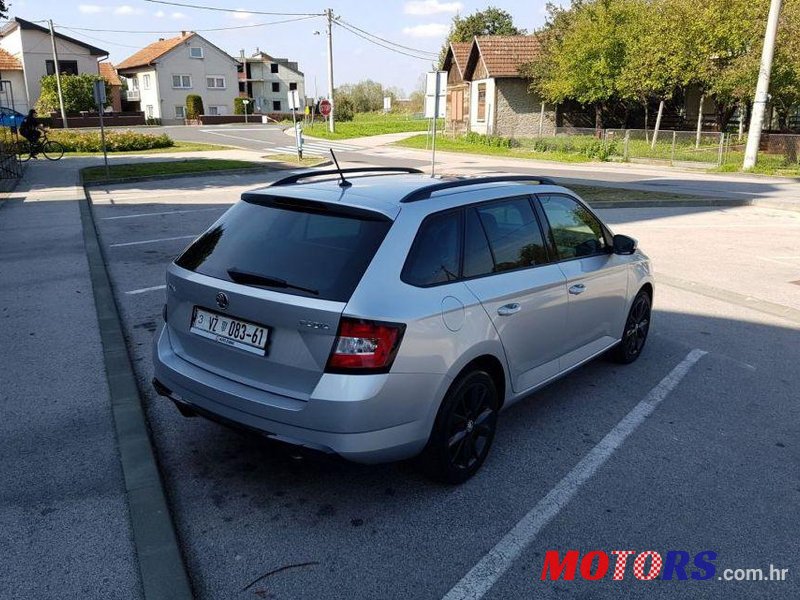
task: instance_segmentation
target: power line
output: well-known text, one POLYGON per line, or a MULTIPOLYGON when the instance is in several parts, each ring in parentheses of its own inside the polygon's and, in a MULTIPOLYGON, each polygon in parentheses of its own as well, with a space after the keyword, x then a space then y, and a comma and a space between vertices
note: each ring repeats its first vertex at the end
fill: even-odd
POLYGON ((406 46, 386 39, 370 33, 348 22, 338 18, 338 22, 346 25, 370 37, 381 41, 387 44, 408 50, 415 53, 422 54, 431 55, 431 57, 438 58, 438 53, 434 52, 426 51, 406 46))
MULTIPOLYGON (((312 15, 276 21, 244 25, 224 27, 201 29, 193 29, 192 32, 199 33, 234 30, 260 27, 301 21, 316 18, 318 15, 312 15)), ((153 34, 172 33, 180 31, 180 29, 140 30, 121 30, 92 28, 76 27, 63 25, 58 26, 75 31, 88 32, 113 33, 144 34, 153 34)))
POLYGON ((179 7, 230 13, 243 13, 264 15, 277 16, 324 16, 323 13, 300 13, 278 12, 269 12, 253 10, 238 9, 234 9, 193 4, 175 2, 164 0, 143 0, 152 3, 179 7))
POLYGON ((385 49, 401 54, 420 60, 427 61, 432 61, 431 57, 420 56, 385 44, 372 39, 362 34, 343 23, 336 21, 333 22, 338 25, 338 26, 363 39, 371 43, 379 46, 385 49))

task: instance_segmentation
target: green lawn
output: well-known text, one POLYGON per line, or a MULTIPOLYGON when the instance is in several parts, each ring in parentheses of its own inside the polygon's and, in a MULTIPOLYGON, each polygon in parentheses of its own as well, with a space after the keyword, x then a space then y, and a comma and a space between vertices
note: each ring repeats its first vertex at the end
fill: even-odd
POLYGON ((199 158, 194 159, 109 165, 109 174, 107 178, 104 166, 95 166, 82 169, 81 174, 84 183, 88 183, 112 179, 119 179, 152 176, 178 175, 188 173, 198 173, 236 169, 255 168, 265 168, 265 163, 249 161, 222 159, 207 159, 199 158))
POLYGON ((643 201, 671 201, 700 200, 705 198, 698 196, 665 192, 641 191, 619 188, 568 184, 567 187, 573 191, 590 204, 598 202, 643 201))
MULTIPOLYGON (((565 162, 587 162, 593 159, 581 153, 566 150, 538 151, 532 147, 524 145, 511 148, 475 143, 462 138, 453 138, 441 136, 437 136, 436 146, 437 150, 517 158, 524 158, 565 162)), ((420 149, 430 148, 430 141, 426 135, 418 135, 393 143, 399 146, 420 149)), ((519 143, 525 144, 526 140, 519 143)))
MULTIPOLYGON (((154 154, 185 152, 198 152, 228 150, 234 149, 229 146, 192 142, 175 141, 173 146, 164 148, 157 148, 145 150, 141 150, 118 152, 108 152, 112 155, 131 155, 154 154)), ((64 157, 102 156, 103 152, 66 152, 64 157)))
POLYGON ((327 160, 325 157, 315 156, 304 156, 302 160, 299 163, 296 154, 271 154, 263 156, 266 160, 281 162, 283 163, 305 167, 313 167, 327 160))
MULTIPOLYGON (((309 136, 330 139, 344 139, 393 133, 419 131, 426 132, 430 123, 429 119, 419 118, 409 114, 391 113, 357 113, 352 121, 346 122, 335 122, 335 133, 331 134, 328 130, 326 123, 318 122, 303 128, 304 134, 309 136)), ((444 122, 440 120, 440 127, 444 122)))

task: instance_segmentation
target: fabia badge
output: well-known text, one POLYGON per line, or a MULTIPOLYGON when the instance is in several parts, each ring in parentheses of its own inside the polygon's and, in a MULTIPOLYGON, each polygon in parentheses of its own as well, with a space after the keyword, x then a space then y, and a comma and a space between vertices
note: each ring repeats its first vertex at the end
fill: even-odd
POLYGON ((227 308, 229 303, 228 296, 223 292, 218 292, 216 296, 216 302, 218 307, 223 310, 227 308))

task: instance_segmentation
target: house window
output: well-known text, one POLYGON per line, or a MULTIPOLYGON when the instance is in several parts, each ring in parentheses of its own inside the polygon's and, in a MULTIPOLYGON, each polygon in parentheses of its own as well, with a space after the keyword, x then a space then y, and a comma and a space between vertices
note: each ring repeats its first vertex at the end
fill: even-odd
POLYGON ((276 74, 279 72, 279 65, 276 63, 271 63, 270 67, 271 69, 271 73, 276 74))
POLYGON ((296 82, 292 82, 290 83, 289 84, 289 89, 290 91, 297 90, 297 84, 296 82))
POLYGON ((225 115, 226 113, 226 107, 223 105, 217 105, 213 106, 209 106, 209 114, 212 115, 225 115))
POLYGON ((189 48, 189 53, 191 58, 200 59, 204 58, 203 57, 203 48, 201 47, 193 46, 189 48))
POLYGON ((224 77, 210 76, 207 79, 207 87, 210 89, 226 89, 226 84, 224 77))
POLYGON ((150 75, 148 74, 144 74, 142 80, 143 78, 143 87, 146 91, 150 89, 150 75))
POLYGON ((486 117, 486 84, 478 84, 477 93, 477 120, 481 122, 485 121, 486 117))
MULTIPOLYGON (((65 74, 78 75, 78 70, 77 61, 59 60, 59 74, 65 74)), ((46 60, 46 71, 47 75, 55 75, 54 63, 55 64, 53 60, 46 60)))
POLYGON ((139 88, 139 82, 137 77, 135 76, 134 76, 130 78, 126 78, 127 81, 130 89, 133 90, 138 90, 139 88))
POLYGON ((272 104, 273 111, 279 112, 282 110, 281 107, 281 101, 277 100, 278 101, 273 101, 272 104))
POLYGON ((191 88, 192 86, 191 76, 187 75, 172 75, 172 88, 184 89, 191 88))
POLYGON ((272 92, 280 92, 280 83, 278 82, 272 82, 271 87, 272 85, 272 92))
POLYGON ((146 118, 151 119, 154 117, 154 109, 153 105, 146 105, 145 110, 145 112, 146 118))
POLYGON ((177 105, 179 106, 175 106, 175 117, 179 119, 185 119, 186 114, 185 111, 185 107, 182 105, 177 105))

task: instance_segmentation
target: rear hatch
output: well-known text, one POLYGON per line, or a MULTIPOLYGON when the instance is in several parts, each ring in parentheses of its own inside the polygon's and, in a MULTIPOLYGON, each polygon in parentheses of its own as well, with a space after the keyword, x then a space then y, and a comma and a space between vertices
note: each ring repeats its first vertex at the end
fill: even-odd
POLYGON ((177 356, 211 372, 262 390, 306 400, 325 370, 343 310, 390 227, 391 219, 379 213, 345 206, 250 193, 227 212, 177 259, 168 271, 167 322, 171 341, 177 356))

